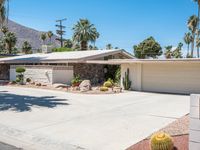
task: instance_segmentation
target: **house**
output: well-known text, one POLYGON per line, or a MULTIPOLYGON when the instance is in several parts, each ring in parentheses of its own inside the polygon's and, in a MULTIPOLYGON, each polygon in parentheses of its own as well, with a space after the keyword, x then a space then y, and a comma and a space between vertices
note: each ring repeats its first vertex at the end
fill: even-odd
POLYGON ((24 73, 25 78, 29 78, 33 81, 42 83, 46 84, 61 83, 70 83, 74 76, 79 75, 83 79, 88 79, 92 81, 92 83, 99 83, 103 81, 106 73, 105 70, 106 65, 102 64, 87 64, 86 61, 93 60, 97 60, 122 59, 131 59, 134 57, 124 50, 96 50, 80 51, 64 52, 48 53, 46 54, 42 53, 26 55, 12 57, 6 58, 0 58, 0 80, 8 80, 12 81, 16 80, 16 68, 20 66, 26 68, 25 75, 24 73))
MULTIPOLYGON (((132 83, 131 85, 131 89, 137 91, 154 92, 183 94, 200 93, 200 59, 196 58, 185 58, 181 59, 130 59, 102 61, 87 61, 87 63, 104 64, 115 64, 121 65, 121 81, 122 81, 125 75, 125 71, 126 73, 128 68, 129 70, 129 76, 132 83)), ((121 85, 123 86, 122 82, 121 85)))

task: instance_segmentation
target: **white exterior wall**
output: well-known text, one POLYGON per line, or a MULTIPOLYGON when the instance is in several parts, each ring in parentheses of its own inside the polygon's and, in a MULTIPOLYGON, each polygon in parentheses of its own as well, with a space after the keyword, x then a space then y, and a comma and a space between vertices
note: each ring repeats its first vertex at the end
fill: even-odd
POLYGON ((142 80, 141 79, 142 69, 142 65, 140 64, 125 64, 121 65, 121 85, 123 88, 123 79, 125 76, 125 72, 127 72, 128 67, 129 69, 129 77, 132 82, 131 87, 132 90, 141 91, 142 89, 141 84, 142 80))
POLYGON ((193 93, 197 94, 200 93, 200 83, 199 85, 200 77, 200 63, 179 63, 172 62, 168 63, 147 63, 122 64, 121 66, 122 70, 121 68, 122 79, 123 79, 125 72, 129 67, 130 73, 129 77, 132 82, 132 86, 131 84, 132 89, 138 91, 157 92, 170 93, 189 94, 193 93))
POLYGON ((189 138, 189 150, 200 150, 200 95, 191 95, 190 108, 190 120, 189 135, 190 133, 189 138))
POLYGON ((58 68, 53 70, 53 83, 58 83, 69 84, 70 86, 71 82, 72 78, 73 80, 74 74, 73 67, 61 67, 63 68, 58 68))
MULTIPOLYGON (((41 83, 46 84, 61 83, 65 83, 69 84, 73 77, 73 67, 59 66, 21 66, 25 68, 26 68, 26 72, 24 74, 25 81, 28 78, 30 78, 32 81, 41 83)), ((17 73, 16 72, 16 68, 20 66, 11 66, 10 71, 10 80, 15 82, 17 73)))

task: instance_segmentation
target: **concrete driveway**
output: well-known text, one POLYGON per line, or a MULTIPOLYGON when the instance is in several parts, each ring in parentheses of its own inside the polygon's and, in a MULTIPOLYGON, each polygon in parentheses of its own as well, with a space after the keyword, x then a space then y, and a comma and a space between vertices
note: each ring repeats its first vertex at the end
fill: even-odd
POLYGON ((113 95, 93 95, 75 94, 36 89, 15 88, 11 87, 0 86, 0 141, 29 150, 45 150, 43 149, 53 150, 123 150, 135 143, 150 135, 150 134, 186 114, 189 113, 189 96, 172 95, 148 93, 130 92, 113 95))

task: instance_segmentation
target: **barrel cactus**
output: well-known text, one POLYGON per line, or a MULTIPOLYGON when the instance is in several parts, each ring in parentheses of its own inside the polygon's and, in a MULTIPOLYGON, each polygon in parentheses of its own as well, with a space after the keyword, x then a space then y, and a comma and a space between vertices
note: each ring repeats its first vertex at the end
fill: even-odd
POLYGON ((150 141, 151 149, 152 150, 173 150, 174 146, 172 139, 168 134, 161 132, 162 133, 157 133, 153 135, 152 136, 150 141))

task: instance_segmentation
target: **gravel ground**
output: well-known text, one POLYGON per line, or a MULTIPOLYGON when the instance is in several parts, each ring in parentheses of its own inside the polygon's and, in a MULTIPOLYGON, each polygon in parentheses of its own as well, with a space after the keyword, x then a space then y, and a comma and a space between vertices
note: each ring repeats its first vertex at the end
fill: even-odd
POLYGON ((0 142, 0 150, 23 150, 21 149, 10 145, 0 142))
MULTIPOLYGON (((189 138, 188 133, 189 135, 189 115, 187 115, 183 117, 179 119, 178 119, 164 128, 158 131, 159 132, 164 132, 170 134, 173 138, 174 144, 178 150, 188 150, 189 138)), ((150 150, 149 145, 149 140, 151 136, 150 136, 145 139, 141 141, 127 149, 128 150, 140 150, 138 149, 145 150, 150 150)))

